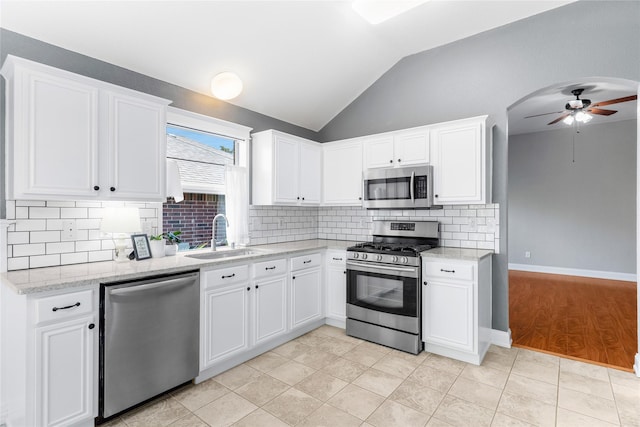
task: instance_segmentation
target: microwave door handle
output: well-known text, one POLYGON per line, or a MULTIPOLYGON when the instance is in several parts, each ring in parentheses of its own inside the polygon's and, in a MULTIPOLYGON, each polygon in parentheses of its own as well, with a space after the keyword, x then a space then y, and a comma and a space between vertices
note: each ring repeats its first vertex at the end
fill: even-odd
POLYGON ((412 203, 415 204, 414 184, 415 178, 415 171, 413 171, 411 175, 410 186, 410 195, 412 203))

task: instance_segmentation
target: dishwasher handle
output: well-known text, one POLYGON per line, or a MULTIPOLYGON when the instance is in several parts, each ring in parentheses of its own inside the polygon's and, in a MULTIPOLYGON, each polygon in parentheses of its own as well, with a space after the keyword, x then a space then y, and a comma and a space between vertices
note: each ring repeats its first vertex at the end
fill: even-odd
POLYGON ((197 275, 191 275, 189 276, 183 277, 140 285, 136 285, 115 289, 110 291, 110 295, 123 295, 145 291, 152 289, 173 286, 181 286, 188 285, 193 283, 197 275))

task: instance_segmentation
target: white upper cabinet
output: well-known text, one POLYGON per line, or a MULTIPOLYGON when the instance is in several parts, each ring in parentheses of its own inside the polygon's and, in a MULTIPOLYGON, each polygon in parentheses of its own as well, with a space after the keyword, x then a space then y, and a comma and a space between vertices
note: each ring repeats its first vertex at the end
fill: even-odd
POLYGON ((7 143, 7 199, 103 199, 153 201, 164 201, 166 140, 165 134, 166 110, 169 101, 126 89, 10 55, 0 72, 7 81, 6 139, 7 143))
POLYGON ((398 167, 429 163, 430 158, 429 139, 429 131, 427 127, 420 127, 394 132, 364 137, 365 165, 367 169, 375 168, 398 167))
POLYGON ((321 196, 322 150, 319 144, 305 139, 273 130, 269 130, 252 134, 252 205, 272 205, 276 204, 291 205, 319 205, 321 196))
POLYGON ((487 116, 483 116, 431 126, 431 160, 434 167, 434 203, 438 205, 469 204, 482 204, 491 203, 491 127, 487 125, 487 116))
POLYGON ((362 179, 362 142, 359 140, 351 140, 347 141, 340 141, 323 144, 323 167, 322 171, 323 187, 323 204, 328 205, 345 205, 360 206, 362 203, 362 190, 363 184, 362 179))

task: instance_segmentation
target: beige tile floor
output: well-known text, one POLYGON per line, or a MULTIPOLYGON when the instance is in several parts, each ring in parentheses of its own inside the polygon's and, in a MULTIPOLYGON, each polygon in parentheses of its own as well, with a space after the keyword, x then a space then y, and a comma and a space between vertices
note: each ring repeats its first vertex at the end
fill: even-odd
POLYGON ((200 384, 187 386, 108 423, 108 427, 207 426, 326 426, 333 427, 366 426, 538 426, 640 426, 640 379, 633 374, 517 348, 508 349, 492 346, 481 367, 426 353, 415 356, 346 336, 342 329, 324 326, 200 384))

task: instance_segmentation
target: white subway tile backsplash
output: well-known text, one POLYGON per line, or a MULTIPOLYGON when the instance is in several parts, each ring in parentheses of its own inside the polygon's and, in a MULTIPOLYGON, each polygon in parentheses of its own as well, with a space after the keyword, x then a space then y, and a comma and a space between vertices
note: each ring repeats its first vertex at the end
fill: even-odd
POLYGON ((9 227, 7 236, 8 246, 7 270, 12 270, 113 260, 113 242, 109 236, 105 236, 99 230, 104 206, 138 206, 146 217, 143 221, 157 228, 157 219, 161 214, 162 204, 156 203, 53 201, 17 201, 7 201, 7 213, 15 217, 18 212, 22 218, 16 218, 16 224, 9 227), (71 220, 75 222, 76 233, 73 239, 67 239, 62 237, 63 222, 71 220))
POLYGON ((29 239, 30 243, 38 243, 55 242, 60 241, 60 231, 31 231, 29 239))
POLYGON ((32 219, 42 218, 46 219, 53 218, 51 219, 60 218, 60 209, 55 207, 30 207, 29 210, 28 217, 32 219))
POLYGON ((8 259, 7 268, 9 270, 15 270, 28 269, 29 267, 29 257, 22 257, 18 258, 12 257, 8 259))
POLYGON ((88 208, 77 208, 60 208, 60 218, 71 219, 88 218, 88 208))
POLYGON ((56 266, 60 265, 60 254, 52 254, 54 255, 49 255, 31 256, 29 259, 29 268, 36 268, 43 267, 56 266))
POLYGON ((63 265, 86 263, 88 262, 88 252, 77 252, 73 253, 69 253, 61 254, 60 262, 62 266, 63 265))
POLYGON ((58 242, 54 243, 46 243, 46 254, 67 253, 71 253, 75 251, 75 246, 74 242, 58 242))
POLYGON ((16 257, 32 256, 37 255, 44 255, 46 252, 46 248, 44 243, 38 243, 36 244, 25 244, 13 245, 13 256, 16 257))

